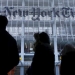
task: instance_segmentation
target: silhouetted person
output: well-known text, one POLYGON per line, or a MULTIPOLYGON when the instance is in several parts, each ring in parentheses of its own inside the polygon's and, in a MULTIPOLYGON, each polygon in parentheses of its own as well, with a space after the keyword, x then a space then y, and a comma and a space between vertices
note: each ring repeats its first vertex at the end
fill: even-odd
POLYGON ((34 47, 35 51, 34 49, 35 53, 32 61, 31 68, 31 75, 54 75, 54 63, 55 59, 54 58, 54 54, 52 49, 50 45, 50 40, 48 35, 44 32, 43 32, 39 34, 39 41, 40 42, 36 43, 35 49, 34 47))
POLYGON ((31 75, 32 67, 30 65, 26 71, 25 75, 31 75))
POLYGON ((69 44, 65 45, 65 46, 61 53, 62 55, 62 56, 69 52, 74 51, 75 51, 74 48, 74 46, 70 44, 69 44))
MULTIPOLYGON (((33 45, 34 46, 33 49, 35 53, 35 48, 36 46, 39 42, 39 33, 35 33, 34 36, 35 41, 33 45)), ((31 75, 32 65, 30 66, 29 67, 26 72, 26 75, 31 75)))
POLYGON ((7 18, 4 16, 0 15, 0 74, 4 75, 8 75, 6 74, 16 66, 18 65, 19 61, 19 55, 16 41, 6 30, 6 25, 7 27, 8 22, 7 18))
POLYGON ((60 75, 75 75, 75 48, 74 47, 70 45, 66 45, 63 50, 62 53, 61 60, 60 71, 60 75))

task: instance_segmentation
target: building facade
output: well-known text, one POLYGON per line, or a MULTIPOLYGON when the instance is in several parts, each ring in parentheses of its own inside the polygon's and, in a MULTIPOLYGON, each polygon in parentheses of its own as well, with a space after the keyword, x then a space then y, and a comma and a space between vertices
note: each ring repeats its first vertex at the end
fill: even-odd
MULTIPOLYGON (((59 62, 59 59, 60 53, 65 45, 69 43, 73 45, 75 45, 75 0, 0 0, 0 14, 3 15, 7 16, 7 17, 9 21, 8 25, 6 30, 16 39, 18 46, 19 51, 19 55, 20 55, 22 59, 20 65, 22 62, 22 65, 26 64, 28 64, 24 62, 26 61, 31 61, 32 58, 34 54, 33 49, 34 37, 33 38, 34 33, 39 32, 43 32, 41 31, 47 32, 50 37, 52 47, 53 47, 55 55, 55 62, 59 62)), ((24 75, 24 67, 21 67, 20 70, 19 69, 21 75, 24 75)), ((27 63, 31 64, 29 62, 27 63)))

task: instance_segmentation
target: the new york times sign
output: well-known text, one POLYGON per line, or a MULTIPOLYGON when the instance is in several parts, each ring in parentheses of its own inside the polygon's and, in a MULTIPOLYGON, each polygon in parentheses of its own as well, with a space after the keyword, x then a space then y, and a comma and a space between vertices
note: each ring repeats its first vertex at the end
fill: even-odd
POLYGON ((46 17, 47 16, 52 18, 53 17, 59 17, 60 19, 61 15, 65 18, 69 18, 70 16, 74 18, 75 14, 75 10, 74 12, 73 8, 65 7, 61 8, 60 10, 55 8, 53 8, 50 10, 51 9, 47 10, 42 10, 41 12, 41 9, 37 7, 38 8, 32 7, 31 11, 27 10, 29 9, 23 10, 19 8, 20 9, 16 9, 13 7, 8 7, 10 8, 6 7, 5 7, 3 11, 0 12, 0 13, 4 13, 2 14, 6 16, 9 15, 11 17, 12 14, 14 18, 15 17, 17 16, 15 15, 19 15, 21 18, 22 16, 25 17, 31 15, 32 15, 32 18, 31 19, 35 21, 36 20, 40 20, 40 15, 42 17, 46 17))

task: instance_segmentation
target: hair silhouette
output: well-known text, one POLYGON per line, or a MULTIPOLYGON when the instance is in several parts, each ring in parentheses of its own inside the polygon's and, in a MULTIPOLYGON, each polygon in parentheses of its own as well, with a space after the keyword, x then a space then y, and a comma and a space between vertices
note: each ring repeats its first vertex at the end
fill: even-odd
POLYGON ((50 39, 47 33, 43 32, 39 34, 40 41, 43 43, 47 43, 50 44, 50 39))

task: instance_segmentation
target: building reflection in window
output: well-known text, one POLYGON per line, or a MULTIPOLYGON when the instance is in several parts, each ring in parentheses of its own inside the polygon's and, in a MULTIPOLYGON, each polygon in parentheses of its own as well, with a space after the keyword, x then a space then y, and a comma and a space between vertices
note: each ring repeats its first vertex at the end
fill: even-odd
POLYGON ((33 43, 30 43, 30 53, 33 53, 33 43))
POLYGON ((24 52, 27 53, 28 53, 28 48, 27 43, 24 43, 24 52))
POLYGON ((33 43, 31 42, 25 42, 24 45, 24 52, 27 53, 33 53, 33 43))
POLYGON ((21 40, 17 40, 17 44, 19 53, 21 53, 21 40))

